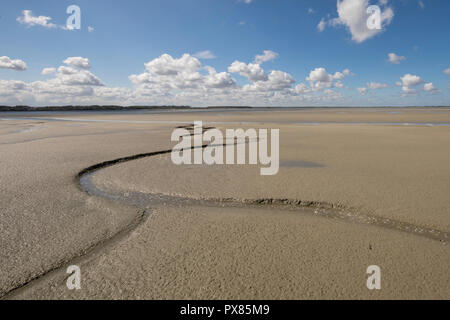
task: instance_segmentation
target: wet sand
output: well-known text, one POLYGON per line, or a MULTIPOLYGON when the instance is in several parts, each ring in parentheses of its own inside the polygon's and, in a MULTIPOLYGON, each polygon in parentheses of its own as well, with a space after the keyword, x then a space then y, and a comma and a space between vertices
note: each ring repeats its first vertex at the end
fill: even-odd
POLYGON ((271 112, 222 112, 137 115, 89 115, 83 114, 54 116, 78 121, 14 120, 0 121, 0 149, 2 153, 1 231, 0 294, 7 298, 30 299, 130 299, 134 298, 157 299, 315 299, 450 298, 450 251, 445 238, 450 231, 449 196, 450 127, 430 125, 450 123, 450 109, 424 109, 330 109, 271 112), (262 177, 255 166, 174 166, 167 155, 157 155, 114 165, 97 171, 90 180, 104 195, 89 194, 78 185, 76 175, 85 168, 109 160, 171 148, 170 135, 177 123, 188 123, 196 120, 209 122, 219 129, 238 127, 280 128, 281 166, 278 176, 262 177), (393 221, 412 227, 403 231, 355 219, 343 219, 320 211, 335 210, 359 217, 373 217, 381 221, 393 221), (65 287, 65 265, 76 263, 82 269, 82 290, 73 293, 65 287), (369 291, 366 287, 366 267, 376 264, 382 268, 382 291, 369 291), (274 204, 270 199, 284 199, 317 205, 304 207, 274 204), (433 231, 445 236, 436 238, 423 236, 423 231, 433 231), (234 198, 234 204, 207 201, 234 198), (137 204, 129 199, 136 195, 143 198, 137 204), (259 206, 248 203, 266 199, 259 206), (117 122, 89 122, 93 120, 113 120, 117 122), (85 255, 89 247, 96 249, 85 255))

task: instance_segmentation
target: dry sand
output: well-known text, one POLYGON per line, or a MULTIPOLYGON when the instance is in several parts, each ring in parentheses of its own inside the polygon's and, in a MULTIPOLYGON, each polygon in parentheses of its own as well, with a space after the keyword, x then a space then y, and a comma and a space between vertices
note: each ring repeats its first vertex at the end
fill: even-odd
POLYGON ((280 128, 282 167, 275 177, 260 177, 258 166, 174 166, 167 155, 145 158, 116 165, 99 171, 92 179, 97 187, 110 194, 152 193, 203 199, 219 198, 250 199, 286 199, 338 204, 352 213, 388 219, 430 230, 450 233, 450 150, 450 126, 362 124, 368 122, 423 123, 450 123, 450 109, 430 108, 426 109, 332 109, 260 112, 213 112, 140 115, 132 114, 82 114, 56 116, 89 121, 69 122, 51 122, 44 120, 0 121, 0 151, 2 155, 0 230, 0 296, 19 286, 5 298, 32 299, 109 299, 139 298, 152 299, 315 299, 450 298, 450 252, 447 244, 417 234, 317 215, 310 209, 300 210, 278 206, 187 205, 180 203, 149 203, 148 218, 141 220, 143 210, 126 203, 88 195, 77 186, 75 176, 81 169, 107 160, 171 148, 170 135, 177 122, 208 121, 221 129, 236 127, 280 128), (74 292, 65 287, 65 267, 69 264, 78 264, 82 271, 82 290, 74 292), (366 269, 370 264, 382 267, 382 291, 369 291, 366 287, 366 269), (132 231, 123 232, 119 238, 113 235, 128 226, 136 226, 132 231), (119 120, 124 123, 88 122, 100 119, 119 120), (304 122, 332 122, 319 125, 298 124, 304 122), (98 248, 90 254, 82 255, 91 246, 98 248), (359 122, 359 124, 339 124, 335 122, 359 122), (21 287, 35 277, 39 279, 21 287))

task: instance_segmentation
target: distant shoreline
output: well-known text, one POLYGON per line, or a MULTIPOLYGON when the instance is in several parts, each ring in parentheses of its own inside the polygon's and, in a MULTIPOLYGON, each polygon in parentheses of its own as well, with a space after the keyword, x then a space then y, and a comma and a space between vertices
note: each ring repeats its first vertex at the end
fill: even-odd
POLYGON ((111 111, 134 110, 182 110, 191 109, 191 106, 131 106, 127 107, 110 105, 112 106, 105 106, 94 105, 90 106, 50 106, 42 107, 20 106, 0 106, 0 112, 9 112, 13 111, 15 112, 52 111, 111 111))
POLYGON ((353 107, 315 106, 289 106, 291 107, 283 106, 254 107, 250 106, 214 106, 202 107, 180 106, 126 106, 104 105, 93 105, 91 106, 46 106, 42 107, 20 106, 0 106, 0 112, 49 112, 56 111, 54 112, 63 111, 121 111, 156 110, 216 110, 239 109, 250 109, 254 110, 269 109, 359 109, 363 108, 372 109, 404 109, 433 108, 450 108, 450 106, 376 106, 372 107, 364 106, 353 107))

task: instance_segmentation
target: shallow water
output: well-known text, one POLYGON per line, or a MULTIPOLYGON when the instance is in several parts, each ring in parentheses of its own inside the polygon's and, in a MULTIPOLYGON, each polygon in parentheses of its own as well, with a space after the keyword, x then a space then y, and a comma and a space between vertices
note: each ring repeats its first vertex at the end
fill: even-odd
MULTIPOLYGON (((450 123, 438 122, 428 122, 430 123, 422 122, 356 122, 334 121, 310 122, 286 121, 203 121, 204 125, 224 125, 228 124, 235 125, 249 125, 253 124, 264 125, 288 124, 299 125, 312 125, 316 126, 325 125, 363 125, 386 126, 415 126, 438 127, 450 127, 450 123)), ((178 121, 156 120, 122 120, 100 119, 61 118, 27 117, 8 117, 2 118, 0 114, 0 120, 8 121, 20 121, 24 120, 29 121, 67 122, 115 123, 144 124, 192 124, 192 121, 178 121)))

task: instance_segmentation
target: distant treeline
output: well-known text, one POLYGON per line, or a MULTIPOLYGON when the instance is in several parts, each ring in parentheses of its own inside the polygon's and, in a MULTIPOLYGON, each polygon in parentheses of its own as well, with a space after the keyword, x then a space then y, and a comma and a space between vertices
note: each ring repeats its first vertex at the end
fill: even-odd
POLYGON ((0 112, 11 111, 105 111, 128 110, 162 110, 191 109, 191 106, 128 106, 102 105, 93 105, 89 106, 49 106, 41 107, 19 106, 0 106, 0 112))

